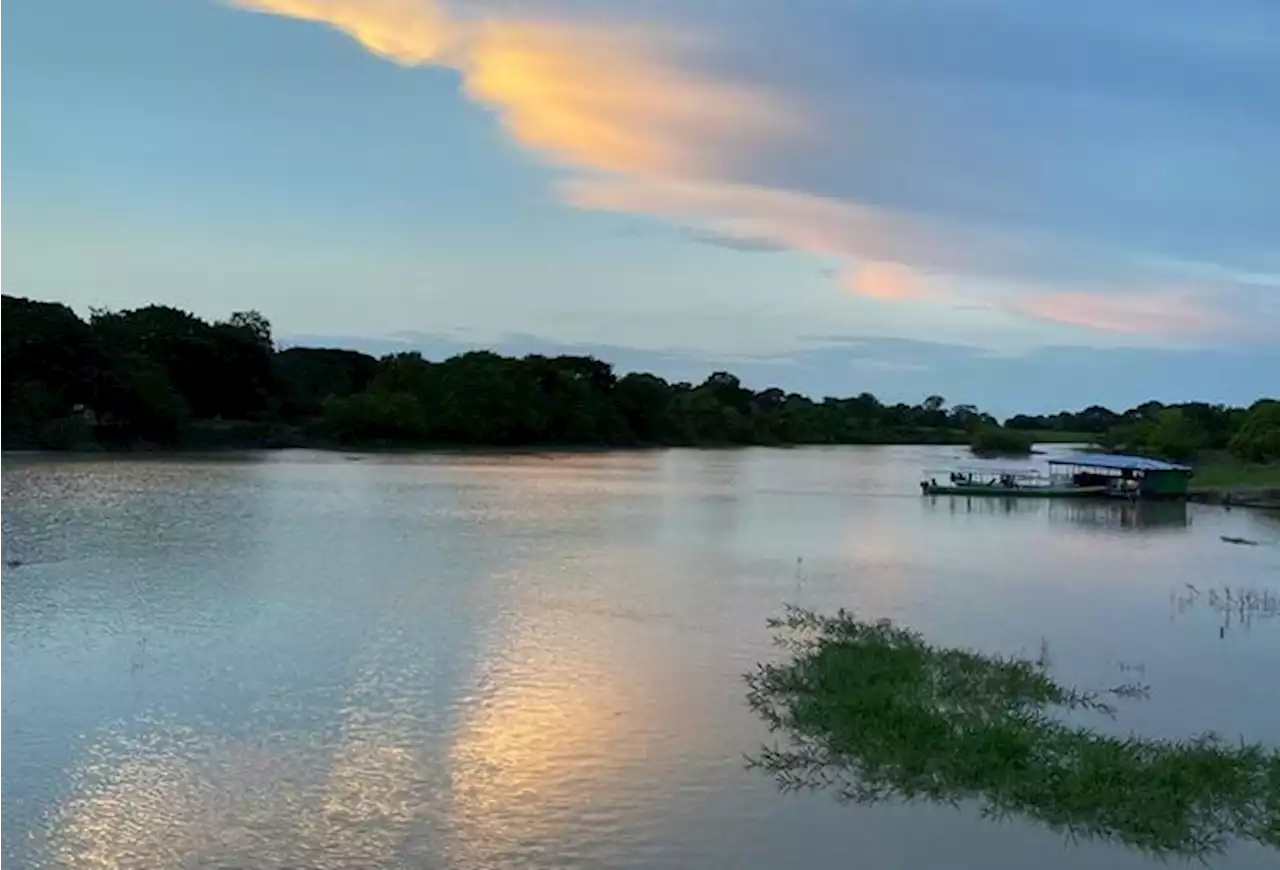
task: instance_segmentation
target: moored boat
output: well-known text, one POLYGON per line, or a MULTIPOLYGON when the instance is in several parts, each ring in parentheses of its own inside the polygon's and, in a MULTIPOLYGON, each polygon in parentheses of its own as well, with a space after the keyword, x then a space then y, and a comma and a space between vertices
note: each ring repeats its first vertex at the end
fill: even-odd
POLYGON ((1187 496, 1193 469, 1189 466, 1141 456, 1087 452, 1077 452, 1049 459, 1048 463, 1052 474, 1057 478, 1069 480, 1077 486, 1101 487, 1109 497, 1133 499, 1181 499, 1187 496))
POLYGON ((1096 497, 1106 495, 1106 485, 1081 485, 1069 476, 1047 475, 1036 469, 1019 469, 979 467, 963 469, 952 469, 939 472, 927 472, 919 484, 924 495, 937 495, 1062 498, 1096 497), (946 475, 945 480, 939 480, 939 474, 946 475))

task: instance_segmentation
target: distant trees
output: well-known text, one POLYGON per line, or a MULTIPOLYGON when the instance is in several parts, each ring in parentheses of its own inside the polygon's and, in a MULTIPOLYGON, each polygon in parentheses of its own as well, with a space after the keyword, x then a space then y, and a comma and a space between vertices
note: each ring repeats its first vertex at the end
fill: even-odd
POLYGON ((71 409, 92 399, 101 362, 91 329, 67 306, 6 296, 0 302, 0 321, 3 325, 3 422, 6 441, 46 443, 59 447, 74 447, 75 434, 65 422, 71 409))
POLYGON ((1097 438, 1110 446, 1183 459, 1200 449, 1231 449, 1243 457, 1267 462, 1280 456, 1280 403, 1265 399, 1248 410, 1201 403, 1167 406, 1152 401, 1120 413, 1098 406, 1050 415, 1017 415, 1000 424, 980 409, 932 395, 917 404, 886 404, 870 393, 816 400, 777 388, 751 390, 730 372, 715 372, 699 384, 673 383, 649 373, 617 374, 609 363, 586 356, 506 356, 478 350, 435 362, 411 352, 377 358, 351 350, 328 348, 275 348, 270 323, 256 311, 235 312, 224 321, 210 322, 170 306, 150 306, 121 312, 93 311, 87 323, 64 305, 3 296, 4 445, 62 449, 94 445, 258 443, 431 444, 752 445, 864 443, 970 443, 979 452, 1026 452, 1039 432, 1071 433, 1097 438))
POLYGON ((311 419, 321 415, 325 400, 330 397, 343 398, 365 390, 379 371, 379 361, 366 354, 344 349, 294 347, 279 351, 273 358, 273 380, 277 387, 278 412, 287 419, 311 419))
POLYGON ((4 436, 8 444, 66 447, 66 433, 83 431, 83 436, 107 441, 175 443, 189 419, 249 419, 263 414, 275 391, 273 352, 267 320, 252 312, 237 313, 230 321, 211 324, 182 311, 162 305, 121 312, 93 312, 87 324, 64 305, 3 296, 4 388, 4 436))
POLYGON ((1091 434, 1102 434, 1123 421, 1123 416, 1107 408, 1094 405, 1075 413, 1063 411, 1050 415, 1029 415, 1021 414, 1008 418, 1005 422, 1005 427, 1024 431, 1049 431, 1091 434))
POLYGON ((1149 453, 1176 461, 1185 461, 1193 458, 1199 450, 1205 446, 1211 437, 1207 431, 1196 426, 1188 412, 1182 408, 1167 408, 1156 412, 1142 444, 1149 453))
POLYGON ((1240 427, 1231 438, 1229 446, 1233 453, 1246 460, 1256 462, 1271 462, 1280 461, 1280 401, 1265 399, 1254 403, 1245 415, 1240 427))
POLYGON ((1246 417, 1243 409, 1197 402, 1166 406, 1158 402, 1148 402, 1120 414, 1117 423, 1101 434, 1100 441, 1104 446, 1114 449, 1140 453, 1177 461, 1188 461, 1204 450, 1226 450, 1246 417))
MULTIPOLYGON (((149 373, 150 380, 167 379, 172 391, 182 398, 193 418, 247 419, 263 411, 273 392, 273 351, 268 323, 257 312, 239 312, 227 321, 210 324, 186 312, 167 306, 149 306, 129 311, 93 313, 89 322, 100 359, 114 362, 131 356, 145 359, 159 368, 149 373)), ((161 390, 160 385, 152 383, 154 390, 161 390)))

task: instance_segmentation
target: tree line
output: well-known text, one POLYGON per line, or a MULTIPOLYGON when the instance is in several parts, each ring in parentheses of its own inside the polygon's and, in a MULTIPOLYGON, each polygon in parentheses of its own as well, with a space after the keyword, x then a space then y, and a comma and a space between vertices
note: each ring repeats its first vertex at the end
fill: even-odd
POLYGON ((92 311, 86 322, 65 305, 3 296, 3 435, 6 448, 69 449, 136 446, 443 445, 542 445, 661 446, 996 442, 1076 433, 1115 446, 1184 459, 1203 449, 1230 448, 1247 458, 1263 461, 1280 458, 1280 403, 1263 399, 1248 409, 1198 403, 1166 406, 1153 401, 1119 413, 1100 407, 1045 416, 1018 415, 1002 423, 971 405, 948 405, 941 396, 929 396, 918 404, 884 403, 870 393, 816 400, 776 388, 753 391, 728 372, 715 372, 699 384, 672 382, 648 373, 617 374, 609 363, 587 356, 506 356, 479 350, 433 362, 413 352, 376 357, 352 350, 296 347, 276 349, 268 321, 256 312, 238 312, 212 323, 176 308, 154 305, 127 311, 92 311))

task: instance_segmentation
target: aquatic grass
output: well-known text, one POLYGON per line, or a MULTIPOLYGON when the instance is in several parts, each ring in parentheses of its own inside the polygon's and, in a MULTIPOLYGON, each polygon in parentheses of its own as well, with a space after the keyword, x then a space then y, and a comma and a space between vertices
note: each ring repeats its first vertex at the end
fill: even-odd
POLYGON ((1280 595, 1268 588, 1232 587, 1225 585, 1219 588, 1207 588, 1206 592, 1191 584, 1185 584, 1184 592, 1171 594, 1170 599, 1176 614, 1184 613, 1202 604, 1220 617, 1219 636, 1224 637, 1234 626, 1248 630, 1255 624, 1264 624, 1280 616, 1280 595))
POLYGON ((769 624, 793 658, 784 664, 763 664, 747 676, 749 704, 773 729, 790 737, 788 746, 763 747, 748 763, 771 774, 784 789, 831 787, 842 800, 866 803, 897 799, 976 804, 986 817, 1024 816, 1071 836, 1110 839, 1159 855, 1203 856, 1223 850, 1237 836, 1280 848, 1280 753, 1258 745, 1230 744, 1210 734, 1179 742, 1110 735, 1066 723, 1061 714, 1074 710, 1113 716, 1117 699, 1144 695, 1145 686, 1126 683, 1095 693, 1063 686, 1050 677, 1047 650, 1034 661, 931 646, 918 634, 885 621, 866 623, 843 611, 829 617, 794 608, 769 624))

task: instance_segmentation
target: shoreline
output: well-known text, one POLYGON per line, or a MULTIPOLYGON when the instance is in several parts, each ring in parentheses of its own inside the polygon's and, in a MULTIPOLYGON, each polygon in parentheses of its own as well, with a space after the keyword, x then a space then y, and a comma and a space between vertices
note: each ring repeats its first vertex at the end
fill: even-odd
POLYGON ((1280 487, 1264 485, 1255 486, 1206 487, 1192 487, 1187 496, 1187 501, 1194 503, 1227 507, 1242 507, 1269 510, 1280 510, 1280 487))
MULTIPOLYGON (((295 440, 275 440, 265 443, 210 443, 182 445, 137 444, 124 446, 85 445, 79 449, 61 450, 21 447, 0 449, 0 457, 49 459, 63 457, 75 459, 112 458, 230 457, 254 453, 270 453, 291 450, 330 454, 472 456, 642 453, 666 450, 741 450, 750 449, 787 450, 815 447, 918 447, 963 446, 961 442, 927 441, 884 441, 783 444, 647 444, 615 445, 555 443, 512 445, 425 444, 421 445, 349 444, 299 439, 295 440)), ((1184 501, 1198 504, 1280 511, 1280 486, 1269 483, 1195 486, 1194 479, 1184 501)))

